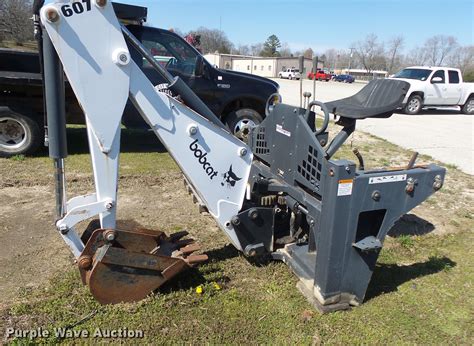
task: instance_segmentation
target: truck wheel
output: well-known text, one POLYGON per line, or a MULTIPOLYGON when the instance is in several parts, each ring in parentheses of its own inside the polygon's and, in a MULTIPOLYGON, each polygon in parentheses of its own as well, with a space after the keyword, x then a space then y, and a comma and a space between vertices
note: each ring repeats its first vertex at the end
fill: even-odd
POLYGON ((474 114, 474 96, 471 96, 462 107, 462 112, 469 115, 474 114))
POLYGON ((229 128, 234 135, 235 136, 247 144, 250 128, 260 124, 263 120, 262 116, 256 111, 252 109, 248 108, 243 108, 236 111, 231 112, 226 118, 226 123, 229 128))
POLYGON ((409 97, 409 98, 406 105, 405 104, 404 111, 405 113, 410 115, 414 115, 419 113, 422 107, 422 98, 418 95, 413 95, 409 97))
POLYGON ((7 109, 8 110, 0 111, 0 157, 9 157, 22 154, 31 154, 37 150, 40 147, 42 140, 41 132, 38 123, 31 118, 7 109))

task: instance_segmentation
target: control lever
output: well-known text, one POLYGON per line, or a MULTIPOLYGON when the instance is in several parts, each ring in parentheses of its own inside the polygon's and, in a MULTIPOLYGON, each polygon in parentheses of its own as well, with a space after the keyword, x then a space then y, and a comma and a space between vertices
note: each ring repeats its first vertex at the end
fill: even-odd
POLYGON ((419 153, 418 152, 414 152, 406 168, 408 170, 413 168, 416 160, 418 156, 419 153))
POLYGON ((309 104, 311 96, 312 95, 311 92, 307 92, 307 91, 303 93, 304 101, 303 108, 306 108, 309 104))

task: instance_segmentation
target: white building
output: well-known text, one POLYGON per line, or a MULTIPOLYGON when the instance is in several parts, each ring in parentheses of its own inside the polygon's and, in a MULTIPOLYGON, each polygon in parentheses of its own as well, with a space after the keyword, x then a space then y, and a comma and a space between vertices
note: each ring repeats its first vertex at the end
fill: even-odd
MULTIPOLYGON (((299 62, 298 57, 261 57, 226 54, 216 54, 207 54, 203 56, 212 64, 220 68, 226 69, 258 75, 264 77, 268 77, 273 78, 278 77, 278 73, 288 68, 299 68, 299 62)), ((312 68, 312 59, 305 58, 302 74, 305 78, 307 74, 312 68)), ((323 68, 323 64, 318 62, 318 68, 323 68)))

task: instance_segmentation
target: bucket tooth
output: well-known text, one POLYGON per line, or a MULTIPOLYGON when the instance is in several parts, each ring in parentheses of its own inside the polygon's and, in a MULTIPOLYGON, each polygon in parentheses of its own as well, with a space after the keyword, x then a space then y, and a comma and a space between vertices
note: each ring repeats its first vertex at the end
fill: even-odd
POLYGON ((98 229, 92 233, 78 261, 78 265, 80 270, 83 283, 87 285, 95 299, 102 304, 112 304, 137 301, 142 299, 179 273, 206 260, 207 255, 190 255, 199 249, 192 239, 179 239, 185 236, 188 232, 183 232, 167 237, 165 233, 158 231, 146 229, 139 229, 132 231, 98 229))
POLYGON ((208 260, 208 256, 206 255, 190 255, 185 258, 184 261, 191 266, 194 266, 200 263, 204 262, 208 260))
POLYGON ((200 246, 198 244, 194 243, 193 244, 187 245, 179 250, 183 255, 188 255, 194 252, 199 250, 200 248, 200 246))

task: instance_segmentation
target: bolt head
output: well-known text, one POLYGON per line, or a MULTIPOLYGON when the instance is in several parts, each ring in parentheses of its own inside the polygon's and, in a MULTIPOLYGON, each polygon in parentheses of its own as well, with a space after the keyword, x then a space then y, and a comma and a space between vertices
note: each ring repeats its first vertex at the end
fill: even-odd
POLYGON ((246 148, 241 148, 239 152, 239 155, 242 157, 246 155, 247 155, 248 151, 246 148))
POLYGON ((125 50, 120 48, 113 52, 113 56, 112 58, 115 64, 116 64, 123 67, 128 65, 129 64, 131 59, 129 53, 125 50))
POLYGON ((83 255, 85 256, 81 256, 78 260, 78 264, 79 268, 86 270, 90 268, 92 265, 92 258, 89 256, 83 255))
POLYGON ((258 211, 254 209, 251 209, 248 214, 248 215, 250 219, 255 220, 258 218, 258 211))
POLYGON ((188 131, 189 135, 192 135, 190 136, 197 134, 198 130, 197 126, 193 125, 191 125, 190 127, 189 125, 188 131))
POLYGON ((95 1, 97 6, 100 7, 105 7, 107 3, 107 0, 97 0, 95 1))
POLYGON ((381 197, 381 196, 380 192, 376 190, 376 192, 375 190, 372 194, 372 199, 376 201, 379 201, 381 197))
POLYGON ((58 21, 60 18, 59 14, 55 8, 50 8, 46 11, 45 15, 48 21, 53 23, 58 21))
POLYGON ((113 204, 114 203, 110 202, 106 204, 106 209, 109 210, 113 208, 113 204))
POLYGON ((235 226, 241 225, 240 224, 241 222, 239 218, 240 217, 234 216, 231 221, 231 223, 235 226))
POLYGON ((103 235, 104 239, 108 242, 111 242, 115 240, 116 238, 116 232, 112 230, 107 230, 109 231, 105 231, 103 235))

